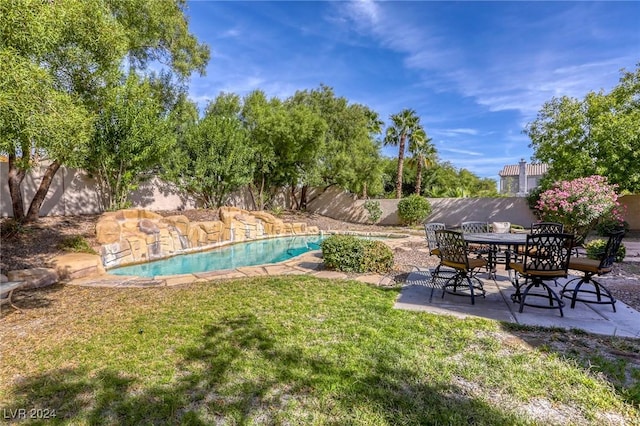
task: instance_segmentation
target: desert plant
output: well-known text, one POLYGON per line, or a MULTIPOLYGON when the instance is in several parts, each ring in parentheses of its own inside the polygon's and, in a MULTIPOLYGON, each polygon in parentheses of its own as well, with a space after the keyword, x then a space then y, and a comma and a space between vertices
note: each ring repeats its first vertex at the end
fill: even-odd
POLYGON ((0 238, 9 240, 10 239, 16 239, 25 234, 29 232, 29 228, 22 222, 13 218, 9 218, 3 220, 0 224, 0 238))
POLYGON ((393 266, 393 253, 390 248, 380 241, 375 241, 367 240, 350 235, 333 235, 323 241, 321 245, 324 263, 327 268, 345 272, 355 272, 359 273, 370 272, 384 273, 390 271, 393 266))
POLYGON ((428 217, 432 210, 429 201, 425 198, 415 194, 411 195, 398 201, 398 214, 403 223, 409 225, 413 225, 421 223, 428 217))
POLYGON ((271 212, 272 215, 279 218, 283 216, 284 210, 282 206, 277 205, 272 207, 271 212))
POLYGON ((91 247, 85 238, 81 236, 71 236, 63 239, 57 246, 58 249, 65 251, 81 253, 97 254, 95 250, 91 247))
MULTIPOLYGON (((605 251, 607 243, 607 240, 600 239, 596 239, 588 242, 584 246, 588 258, 597 260, 601 259, 605 251)), ((615 262, 622 262, 626 254, 626 247, 622 243, 616 253, 615 262)))
POLYGON ((376 200, 368 200, 364 203, 364 207, 367 211, 369 215, 369 219, 370 223, 376 223, 380 218, 382 214, 382 210, 380 206, 380 202, 376 200))

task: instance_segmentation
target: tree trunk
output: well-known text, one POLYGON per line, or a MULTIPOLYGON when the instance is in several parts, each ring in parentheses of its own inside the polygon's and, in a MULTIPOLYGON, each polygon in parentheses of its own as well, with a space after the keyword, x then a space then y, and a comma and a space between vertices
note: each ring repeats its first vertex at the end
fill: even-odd
POLYGON ((417 169, 415 192, 417 195, 421 195, 422 176, 423 162, 422 158, 418 158, 417 169))
POLYGON ((21 190, 21 184, 25 176, 25 171, 16 167, 16 159, 15 150, 14 152, 9 153, 8 160, 9 165, 8 180, 10 195, 12 202, 13 218, 18 221, 24 221, 25 217, 23 200, 21 190))
POLYGON ((398 160, 397 172, 396 191, 396 198, 398 199, 402 198, 402 188, 403 176, 402 178, 405 146, 406 135, 402 134, 400 138, 398 160))
POLYGON ((291 187, 292 207, 295 210, 299 210, 300 205, 297 199, 296 194, 296 188, 294 184, 292 184, 291 187))
POLYGON ((253 207, 253 210, 258 210, 256 201, 254 193, 254 185, 255 184, 251 183, 249 185, 248 183, 249 194, 250 194, 253 207))
POLYGON ((58 161, 54 161, 49 165, 31 202, 26 218, 26 222, 30 222, 37 221, 39 217, 39 212, 48 192, 53 179, 56 173, 59 169, 61 165, 58 161))
POLYGON ((368 194, 367 191, 367 184, 365 181, 363 184, 362 194, 362 198, 365 199, 367 199, 368 194))
POLYGON ((300 209, 302 210, 306 210, 307 206, 307 199, 308 189, 308 185, 303 185, 302 189, 301 190, 300 205, 300 209))

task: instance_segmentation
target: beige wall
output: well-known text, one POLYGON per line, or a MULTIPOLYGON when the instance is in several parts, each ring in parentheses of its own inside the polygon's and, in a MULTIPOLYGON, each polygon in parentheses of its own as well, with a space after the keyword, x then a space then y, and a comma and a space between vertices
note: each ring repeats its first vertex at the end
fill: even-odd
MULTIPOLYGON (((507 198, 433 198, 429 199, 432 206, 432 213, 426 220, 445 223, 448 227, 454 227, 465 221, 477 220, 490 222, 497 221, 506 221, 528 227, 536 219, 528 206, 525 198, 519 197, 511 197, 507 198)), ((356 200, 353 195, 336 188, 331 188, 309 204, 309 210, 333 218, 353 222, 366 223, 368 219, 368 214, 364 207, 364 200, 356 200)), ((379 199, 382 215, 378 223, 385 225, 396 225, 400 222, 397 213, 397 199, 379 199)))
POLYGON ((619 200, 622 205, 626 206, 626 213, 625 218, 628 223, 631 230, 640 230, 640 193, 635 195, 626 195, 620 198, 619 200))
MULTIPOLYGON (((528 207, 525 197, 510 197, 506 198, 443 198, 429 199, 434 210, 427 220, 441 222, 452 227, 468 220, 493 221, 506 221, 527 227, 536 219, 528 207)), ((54 179, 41 211, 41 215, 77 215, 102 213, 97 194, 94 189, 94 181, 81 171, 61 167, 54 179)), ((365 200, 358 200, 355 196, 335 187, 331 187, 325 191, 318 189, 310 190, 308 210, 325 216, 357 223, 367 223, 368 213, 364 208, 365 200)), ((196 203, 188 197, 179 193, 172 186, 155 178, 140 186, 130 197, 134 207, 144 208, 152 211, 190 209, 196 207, 196 203)), ((0 213, 3 217, 12 216, 12 210, 7 178, 8 174, 8 164, 0 161, 0 213)), ((632 230, 640 230, 640 195, 626 195, 620 200, 627 210, 626 219, 632 230)), ((399 223, 396 199, 378 199, 383 213, 378 223, 385 225, 394 225, 399 223)), ((44 167, 26 175, 22 188, 24 199, 29 201, 35 192, 44 172, 44 167)), ((254 208, 248 191, 242 191, 230 197, 229 204, 248 209, 254 208)), ((283 193, 277 197, 283 205, 290 205, 289 194, 283 193)))

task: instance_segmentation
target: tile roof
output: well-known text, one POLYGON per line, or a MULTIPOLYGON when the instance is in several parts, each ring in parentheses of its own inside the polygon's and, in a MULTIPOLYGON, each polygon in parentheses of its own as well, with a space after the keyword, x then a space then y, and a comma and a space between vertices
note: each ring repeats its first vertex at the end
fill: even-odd
MULTIPOLYGON (((526 164, 526 174, 529 176, 540 176, 546 173, 548 169, 548 165, 544 163, 538 163, 534 164, 526 164)), ((499 176, 505 177, 506 176, 519 176, 519 165, 507 165, 499 172, 499 176)))

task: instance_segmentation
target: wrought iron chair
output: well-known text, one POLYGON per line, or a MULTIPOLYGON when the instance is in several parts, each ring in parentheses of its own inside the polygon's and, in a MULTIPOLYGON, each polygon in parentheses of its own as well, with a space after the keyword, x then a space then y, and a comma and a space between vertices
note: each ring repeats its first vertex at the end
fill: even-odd
MULTIPOLYGON (((552 222, 536 222, 531 224, 530 232, 531 234, 550 233, 564 233, 564 225, 560 223, 552 222)), ((520 256, 524 255, 525 247, 520 246, 517 250, 515 257, 516 259, 520 256)), ((530 256, 536 253, 530 252, 530 256)), ((578 253, 574 251, 574 254, 578 253)))
POLYGON ((478 278, 474 276, 474 270, 486 267, 487 263, 486 259, 469 259, 467 251, 467 246, 461 233, 449 230, 437 230, 435 232, 441 258, 441 265, 455 269, 455 273, 444 282, 443 287, 443 299, 445 293, 456 295, 471 296, 471 304, 475 304, 475 299, 476 291, 485 298, 485 291, 482 283, 478 278))
POLYGON ((585 258, 576 258, 571 260, 569 264, 569 269, 575 270, 585 273, 582 277, 575 278, 566 283, 561 292, 562 298, 566 297, 571 299, 571 308, 574 308, 576 301, 580 301, 584 303, 601 304, 611 304, 614 312, 616 312, 615 304, 616 300, 609 290, 603 285, 592 278, 595 275, 603 275, 611 271, 619 248, 626 231, 621 230, 610 234, 604 251, 599 261, 585 258), (571 285, 575 280, 579 280, 576 285, 571 285))
POLYGON ((560 223, 550 222, 540 222, 536 223, 531 223, 531 234, 544 233, 564 233, 564 225, 560 223))
POLYGON ((489 226, 487 222, 473 221, 468 221, 466 222, 462 222, 461 227, 462 233, 485 233, 489 232, 489 226))
POLYGON ((426 238, 431 255, 439 256, 439 251, 436 238, 435 231, 438 230, 443 230, 447 228, 444 223, 429 222, 431 223, 424 223, 426 238))
MULTIPOLYGON (((483 258, 483 256, 487 256, 487 263, 486 268, 490 274, 494 272, 494 265, 492 261, 492 256, 491 247, 487 245, 477 244, 469 244, 468 247, 469 252, 474 254, 478 258, 483 258)), ((486 233, 490 232, 490 225, 486 222, 474 221, 461 222, 461 227, 462 233, 486 233)))
POLYGON ((440 262, 434 270, 430 270, 431 278, 429 285, 431 288, 430 302, 432 299, 435 288, 440 288, 442 287, 441 283, 453 275, 451 271, 441 271, 442 263, 441 255, 436 236, 436 231, 446 229, 446 225, 443 223, 431 222, 429 223, 424 223, 426 238, 431 255, 437 256, 440 258, 440 262))
POLYGON ((520 303, 519 312, 523 312, 524 306, 529 306, 550 309, 558 309, 562 317, 564 303, 561 299, 545 281, 548 281, 567 276, 571 253, 570 244, 574 237, 570 234, 556 233, 540 233, 527 235, 526 245, 522 262, 512 262, 508 265, 518 273, 513 281, 516 291, 511 297, 514 303, 520 303), (529 298, 542 298, 547 300, 549 304, 537 304, 527 300, 529 298), (526 279, 521 285, 518 280, 518 275, 526 279), (535 288, 535 292, 530 291, 535 288))

